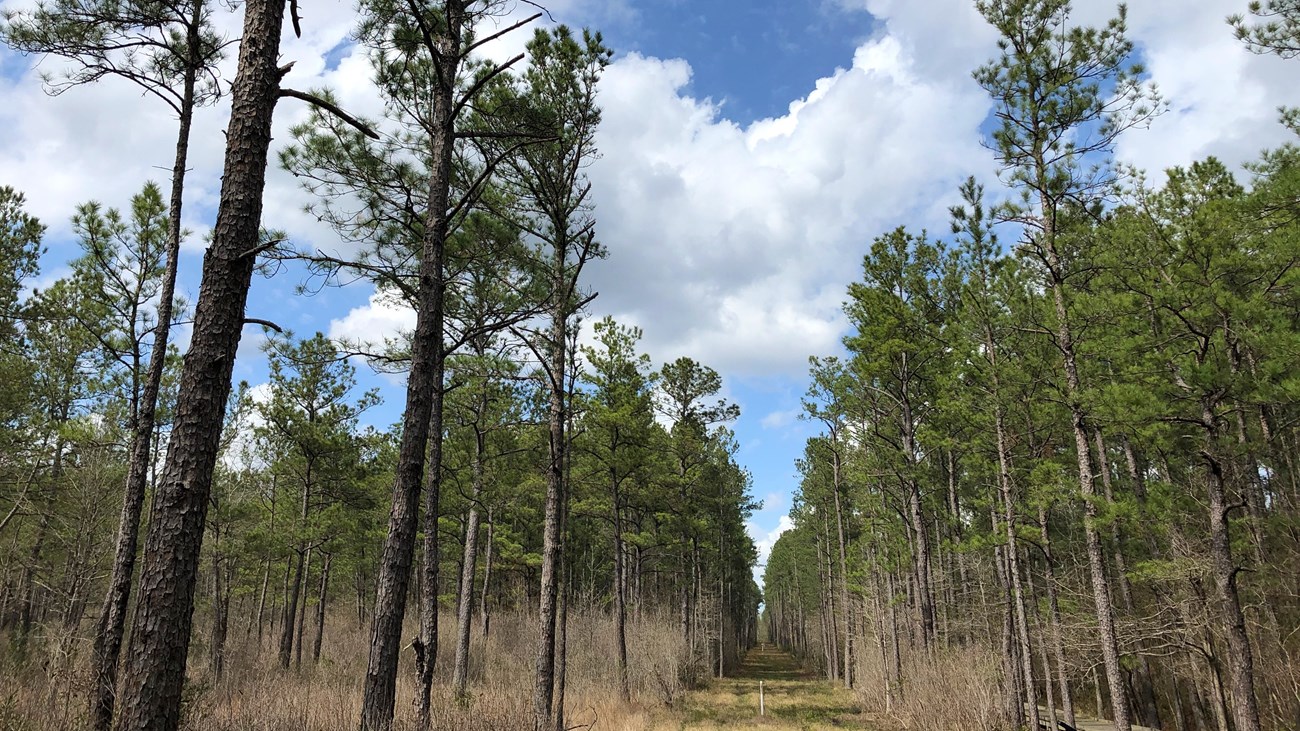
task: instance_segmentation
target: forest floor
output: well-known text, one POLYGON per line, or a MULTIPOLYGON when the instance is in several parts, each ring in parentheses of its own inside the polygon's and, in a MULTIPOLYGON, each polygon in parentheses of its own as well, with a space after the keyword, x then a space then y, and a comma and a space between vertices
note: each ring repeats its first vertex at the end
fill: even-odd
POLYGON ((802 668, 794 657, 770 645, 761 645, 748 652, 733 677, 712 681, 707 688, 687 694, 684 704, 672 717, 652 726, 658 730, 703 731, 709 729, 734 729, 755 728, 768 730, 879 729, 870 717, 863 713, 853 693, 836 683, 820 679, 802 668), (759 681, 763 687, 765 714, 760 717, 759 700, 759 681))

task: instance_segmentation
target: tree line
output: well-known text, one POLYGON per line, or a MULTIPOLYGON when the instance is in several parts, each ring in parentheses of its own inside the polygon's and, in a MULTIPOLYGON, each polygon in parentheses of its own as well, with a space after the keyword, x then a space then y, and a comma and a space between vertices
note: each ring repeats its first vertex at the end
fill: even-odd
MULTIPOLYGON (((967 717, 1010 728, 1074 725, 1083 707, 1125 731, 1131 727, 1251 731, 1290 728, 1297 722, 1297 517, 1295 362, 1300 344, 1296 299, 1298 149, 1293 144, 1265 152, 1239 177, 1213 157, 1167 171, 1159 184, 1111 158, 1119 134, 1138 135, 1166 104, 1136 62, 1123 8, 1102 28, 1071 25, 1067 0, 989 0, 975 5, 1000 36, 999 54, 972 74, 992 99, 994 119, 985 141, 1000 163, 1002 187, 990 193, 972 178, 962 185, 947 237, 901 227, 875 238, 843 308, 853 330, 844 340, 846 356, 813 359, 805 412, 821 432, 807 441, 791 529, 776 542, 765 572, 765 623, 773 638, 886 709, 900 709, 958 675, 981 677, 1000 691, 982 707, 974 691, 965 695, 967 717)), ((1270 2, 1228 22, 1252 51, 1294 56, 1299 16, 1295 3, 1270 2)))
POLYGON ((322 662, 326 622, 351 621, 370 635, 359 722, 363 730, 393 727, 402 654, 414 658, 416 724, 431 726, 433 678, 448 671, 457 697, 469 702, 471 642, 485 642, 500 611, 526 612, 537 623, 532 720, 535 729, 565 729, 567 615, 576 602, 609 614, 615 625, 619 696, 630 699, 627 624, 649 613, 672 613, 689 675, 723 674, 756 639, 759 592, 750 572, 757 555, 744 523, 756 507, 727 424, 738 417, 714 369, 684 357, 656 369, 638 347, 642 331, 604 319, 589 346, 577 342, 582 318, 594 295, 581 285, 584 265, 603 255, 585 169, 596 154, 597 83, 612 54, 597 33, 560 27, 535 31, 525 53, 497 64, 482 59, 480 48, 537 20, 540 13, 480 35, 505 2, 362 2, 354 37, 367 55, 384 110, 377 120, 352 116, 328 91, 287 88, 279 48, 286 12, 294 33, 302 30, 296 2, 247 1, 235 75, 227 90, 215 71, 230 43, 212 30, 216 4, 57 0, 4 16, 0 37, 18 51, 66 58, 66 74, 45 80, 57 92, 113 76, 141 85, 179 116, 171 194, 147 183, 125 213, 90 202, 78 208, 72 224, 81 251, 68 276, 34 291, 45 231, 14 188, 0 188, 0 326, 5 327, 2 449, 0 621, 18 675, 56 655, 85 674, 87 725, 96 729, 176 729, 181 723, 193 638, 204 636, 209 680, 236 673, 225 647, 239 633, 272 652, 284 672, 322 662), (383 299, 416 312, 414 332, 380 344, 300 337, 246 311, 257 270, 305 270, 309 289, 366 281, 383 299), (193 115, 228 92, 231 107, 219 204, 193 307, 176 296, 187 151, 193 115), (302 247, 264 223, 263 191, 273 161, 295 175, 312 195, 311 212, 337 232, 339 247, 302 247), (356 387, 355 359, 405 378, 401 420, 387 429, 361 426, 382 395, 356 387), (242 331, 262 325, 270 380, 259 388, 232 381, 242 331), (270 123, 281 99, 306 102, 313 110, 272 160, 270 123), (455 616, 453 667, 438 670, 439 617, 455 616), (192 323, 184 356, 169 339, 180 320, 192 323), (75 638, 89 622, 91 652, 77 652, 75 638))

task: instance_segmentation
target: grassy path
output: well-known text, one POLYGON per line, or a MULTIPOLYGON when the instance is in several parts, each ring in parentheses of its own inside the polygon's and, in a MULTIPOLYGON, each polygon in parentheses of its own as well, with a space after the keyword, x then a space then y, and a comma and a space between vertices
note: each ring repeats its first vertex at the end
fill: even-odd
POLYGON ((761 645, 748 653, 734 677, 712 681, 708 688, 688 694, 683 707, 675 717, 655 728, 688 730, 760 728, 776 730, 871 729, 867 718, 860 711, 852 692, 845 690, 841 685, 818 679, 802 670, 792 656, 770 645, 761 645), (763 684, 766 715, 759 716, 759 681, 763 684))

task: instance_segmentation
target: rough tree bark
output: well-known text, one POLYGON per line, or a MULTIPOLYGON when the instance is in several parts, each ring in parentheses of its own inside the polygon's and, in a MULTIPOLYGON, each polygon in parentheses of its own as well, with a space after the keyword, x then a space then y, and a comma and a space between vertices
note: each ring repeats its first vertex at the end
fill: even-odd
POLYGON ((534 731, 547 731, 552 721, 555 663, 557 596, 561 558, 560 522, 562 509, 563 475, 566 447, 565 426, 566 422, 565 385, 568 313, 567 309, 565 271, 567 244, 558 240, 554 246, 552 286, 554 300, 550 315, 551 321, 545 375, 549 382, 548 424, 549 444, 549 459, 547 467, 547 488, 544 506, 543 544, 539 612, 540 624, 535 669, 534 710, 534 731))
POLYGON ((1204 400, 1201 415, 1205 432, 1205 448, 1201 454, 1206 463, 1206 477, 1209 518, 1211 570, 1223 616, 1223 629, 1228 645, 1228 671, 1231 694, 1232 713, 1236 731, 1260 731, 1261 725, 1258 704, 1255 694, 1252 650, 1236 585, 1237 568, 1232 556, 1229 529, 1229 511, 1233 508, 1227 503, 1223 463, 1215 457, 1215 446, 1218 428, 1214 408, 1204 400))
MULTIPOLYGON (((1053 226, 1048 222, 1044 237, 1043 259, 1047 267, 1056 323, 1055 344, 1061 355, 1077 460, 1077 471, 1084 509, 1084 530, 1095 611, 1098 620, 1105 672, 1116 731, 1130 731, 1131 724, 1120 660, 1112 600, 1106 576, 1106 564, 1101 537, 1097 527, 1097 496, 1085 410, 1081 400, 1082 385, 1078 370, 1073 329, 1069 318, 1061 260, 1055 248, 1053 226)), ((1043 211, 1054 210, 1045 197, 1040 206, 1043 211)))
MULTIPOLYGON (((402 628, 416 540, 420 491, 425 469, 425 458, 435 417, 439 419, 437 434, 441 434, 440 410, 436 407, 441 395, 441 369, 443 362, 444 247, 449 227, 448 210, 454 137, 454 84, 460 57, 461 35, 466 18, 464 2, 446 2, 444 24, 434 43, 439 62, 430 118, 429 183, 426 218, 419 275, 417 318, 412 344, 412 358, 389 524, 377 578, 378 586, 360 722, 361 731, 386 731, 391 728, 395 703, 397 667, 402 628)), ((421 684, 417 698, 422 727, 428 723, 428 693, 433 658, 428 656, 421 671, 421 684)), ((431 472, 436 481, 439 466, 434 464, 431 472)), ((426 582, 425 591, 437 591, 426 582)), ((426 642, 437 635, 425 635, 426 642)))
POLYGON ((234 85, 219 209, 211 246, 206 253, 190 348, 184 360, 170 445, 156 494, 139 587, 139 598, 123 681, 121 713, 115 727, 120 731, 170 731, 179 725, 180 700, 189 645, 195 585, 212 478, 256 254, 273 114, 278 95, 281 72, 277 67, 285 0, 250 0, 246 4, 243 35, 234 85))
POLYGON ((202 4, 195 1, 191 21, 187 28, 186 41, 192 62, 183 74, 168 214, 169 224, 166 260, 159 291, 154 336, 147 373, 134 419, 126 479, 109 585, 97 623, 92 649, 91 725, 94 731, 107 731, 111 727, 116 700, 118 670, 139 540, 139 532, 150 468, 158 399, 165 367, 172 315, 182 230, 183 193, 200 57, 200 28, 202 4))

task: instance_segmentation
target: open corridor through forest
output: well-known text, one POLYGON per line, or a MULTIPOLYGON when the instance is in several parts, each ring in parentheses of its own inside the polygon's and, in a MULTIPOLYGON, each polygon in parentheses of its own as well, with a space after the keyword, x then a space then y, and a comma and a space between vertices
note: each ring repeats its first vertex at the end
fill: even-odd
POLYGON ((711 682, 707 688, 689 693, 676 725, 663 725, 661 729, 699 730, 725 728, 745 728, 819 730, 824 729, 874 729, 888 726, 868 722, 852 692, 803 668, 793 656, 771 644, 763 643, 749 650, 733 677, 711 682), (759 681, 763 684, 765 715, 759 716, 759 681))
POLYGON ((1141 0, 999 0, 668 2, 649 0, 0 0, 0 731, 659 731, 771 729, 907 731, 1300 731, 1300 136, 1300 0, 1141 0))

